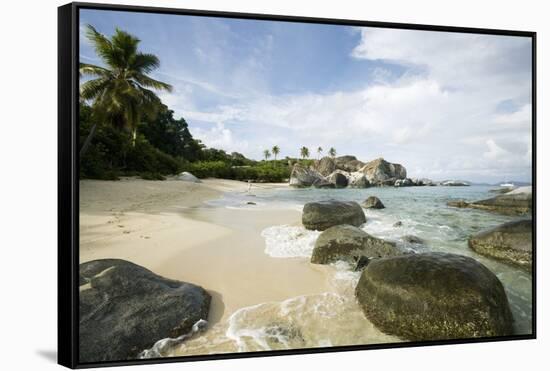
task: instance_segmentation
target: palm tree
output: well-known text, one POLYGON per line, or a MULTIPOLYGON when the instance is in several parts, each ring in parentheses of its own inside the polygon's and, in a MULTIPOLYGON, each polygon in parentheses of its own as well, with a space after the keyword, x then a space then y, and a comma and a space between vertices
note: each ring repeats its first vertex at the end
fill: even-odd
POLYGON ((329 150, 328 154, 333 158, 336 156, 336 151, 332 146, 329 150))
POLYGON ((309 149, 307 147, 303 146, 300 150, 300 154, 303 159, 305 159, 309 157, 309 149))
POLYGON ((147 75, 160 66, 159 58, 152 54, 138 52, 139 39, 117 28, 114 35, 110 39, 96 30, 93 26, 87 25, 86 36, 92 43, 97 54, 101 59, 106 67, 102 67, 90 64, 80 63, 79 70, 81 76, 91 76, 96 78, 87 81, 81 85, 80 93, 82 99, 94 101, 92 105, 95 116, 95 123, 80 152, 82 156, 90 143, 98 122, 110 124, 131 131, 132 145, 135 145, 137 127, 143 117, 153 119, 162 107, 161 99, 150 89, 172 91, 171 85, 154 79, 147 75))
POLYGON ((271 152, 273 153, 275 161, 277 158, 277 156, 280 152, 280 148, 276 145, 272 147, 271 152))
POLYGON ((323 149, 320 145, 317 149, 318 156, 318 160, 320 158, 322 151, 323 153, 323 149))
POLYGON ((263 151, 263 154, 264 156, 266 162, 267 160, 271 155, 270 151, 266 149, 266 150, 263 151))

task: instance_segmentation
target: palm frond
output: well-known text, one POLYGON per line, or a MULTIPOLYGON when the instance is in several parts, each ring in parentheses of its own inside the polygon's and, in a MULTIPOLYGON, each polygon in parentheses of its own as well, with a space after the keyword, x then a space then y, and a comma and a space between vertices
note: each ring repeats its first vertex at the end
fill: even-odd
POLYGON ((79 73, 82 75, 86 75, 102 77, 108 77, 106 78, 112 77, 112 72, 109 70, 105 68, 91 64, 81 63, 79 65, 79 73))
POLYGON ((158 90, 164 90, 170 92, 172 91, 172 87, 171 85, 154 79, 150 77, 140 73, 138 73, 133 76, 136 81, 137 82, 142 86, 146 88, 152 88, 158 90))
POLYGON ((137 53, 132 63, 129 67, 133 70, 142 73, 149 73, 156 69, 160 66, 160 62, 157 56, 152 54, 144 53, 137 53))

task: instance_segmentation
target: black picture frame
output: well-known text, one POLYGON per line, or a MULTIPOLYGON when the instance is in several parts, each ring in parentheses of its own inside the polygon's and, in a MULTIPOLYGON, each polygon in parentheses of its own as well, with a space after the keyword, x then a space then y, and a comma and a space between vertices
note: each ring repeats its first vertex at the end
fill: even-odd
POLYGON ((87 3, 76 2, 58 7, 58 320, 58 363, 69 368, 82 368, 196 361, 332 352, 440 345, 536 339, 537 320, 536 313, 536 278, 537 274, 536 233, 537 218, 536 205, 537 196, 536 177, 537 170, 536 155, 537 90, 536 85, 536 32, 509 30, 398 23, 276 15, 152 7, 87 3), (78 176, 79 172, 78 149, 79 129, 78 125, 79 77, 78 71, 79 47, 79 13, 80 9, 88 9, 230 18, 339 25, 434 31, 528 37, 532 42, 532 163, 533 207, 532 211, 533 225, 533 255, 532 282, 533 286, 532 311, 532 334, 525 335, 413 342, 346 346, 223 354, 105 362, 80 363, 78 355, 79 336, 78 332, 79 290, 78 284, 79 248, 79 189, 78 176))

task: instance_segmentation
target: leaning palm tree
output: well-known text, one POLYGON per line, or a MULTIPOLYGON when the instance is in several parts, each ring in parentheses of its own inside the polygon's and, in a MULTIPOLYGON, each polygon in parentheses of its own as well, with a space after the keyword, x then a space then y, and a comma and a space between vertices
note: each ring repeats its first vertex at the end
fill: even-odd
POLYGON ((275 161, 277 158, 277 156, 280 152, 280 148, 276 145, 272 147, 271 152, 273 153, 275 161))
POLYGON ((323 149, 320 145, 317 149, 318 159, 319 159, 323 151, 323 149))
POLYGON ((303 146, 300 150, 300 154, 303 159, 305 159, 309 157, 309 149, 307 147, 303 146))
POLYGON ((171 85, 151 78, 147 75, 160 66, 159 58, 152 54, 138 52, 139 39, 117 28, 111 39, 100 33, 91 25, 86 26, 86 36, 92 43, 97 54, 101 59, 105 67, 80 62, 79 71, 81 76, 96 77, 83 83, 80 90, 81 98, 92 102, 95 122, 80 152, 82 156, 90 143, 98 122, 111 124, 117 127, 130 131, 132 139, 132 145, 135 145, 137 127, 143 117, 153 119, 162 107, 161 99, 150 89, 171 91, 171 85))
POLYGON ((263 151, 263 154, 266 162, 268 159, 271 155, 270 151, 266 149, 266 150, 263 151))
POLYGON ((336 150, 332 147, 331 147, 328 152, 328 153, 333 159, 336 155, 336 150))

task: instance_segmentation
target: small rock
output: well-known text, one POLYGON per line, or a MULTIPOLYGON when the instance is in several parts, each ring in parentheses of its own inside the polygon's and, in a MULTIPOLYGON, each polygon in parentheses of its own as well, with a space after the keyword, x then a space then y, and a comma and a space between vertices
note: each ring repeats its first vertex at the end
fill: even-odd
POLYGON ((394 223, 393 226, 394 227, 401 227, 403 225, 402 221, 398 221, 394 223))
POLYGON ((401 240, 407 243, 414 244, 424 244, 425 242, 424 240, 416 236, 412 235, 406 235, 402 237, 401 236, 401 240))
POLYGON ((362 203, 362 207, 367 208, 378 209, 382 209, 386 207, 384 205, 378 197, 374 196, 370 196, 362 203))

